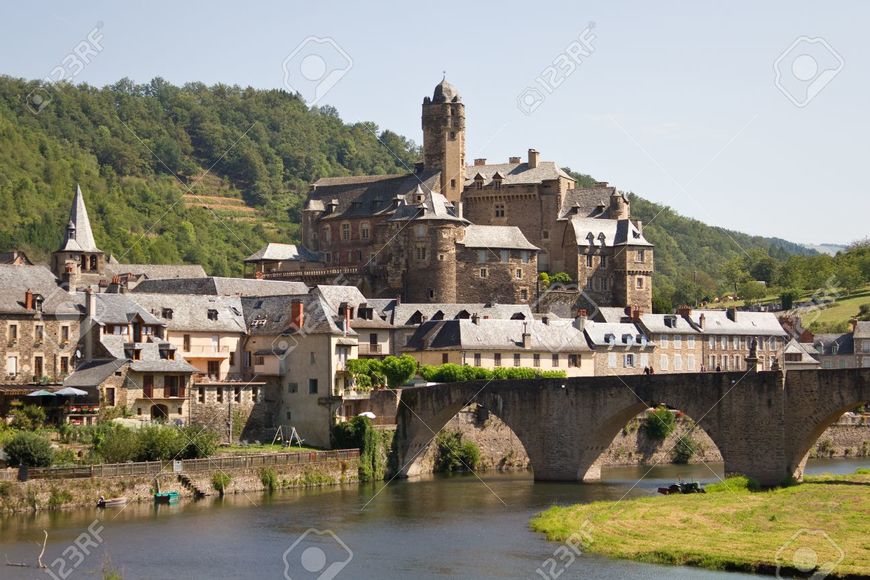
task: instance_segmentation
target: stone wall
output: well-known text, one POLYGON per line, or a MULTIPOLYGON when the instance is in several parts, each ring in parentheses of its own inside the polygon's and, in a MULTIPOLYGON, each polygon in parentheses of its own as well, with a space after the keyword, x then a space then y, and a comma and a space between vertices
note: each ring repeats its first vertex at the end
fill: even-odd
MULTIPOLYGON (((161 491, 178 490, 183 498, 192 499, 195 487, 211 495, 217 495, 212 486, 213 474, 223 471, 232 478, 225 494, 256 493, 266 491, 258 469, 234 469, 207 471, 186 474, 194 486, 186 488, 180 481, 178 475, 169 471, 158 476, 57 479, 34 479, 26 482, 0 481, 0 512, 32 511, 78 507, 93 507, 100 496, 108 498, 124 496, 135 502, 152 502, 157 483, 161 491)), ((269 466, 275 471, 280 488, 320 486, 356 482, 358 478, 358 458, 347 460, 322 461, 314 464, 281 465, 269 466)))

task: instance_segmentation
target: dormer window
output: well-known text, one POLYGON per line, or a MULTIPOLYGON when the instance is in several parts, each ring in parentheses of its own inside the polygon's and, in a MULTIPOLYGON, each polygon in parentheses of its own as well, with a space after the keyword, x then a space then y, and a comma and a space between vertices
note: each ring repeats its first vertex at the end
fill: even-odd
POLYGON ((218 320, 218 311, 215 309, 209 309, 207 313, 207 316, 209 320, 216 321, 218 320))
POLYGON ((171 320, 173 316, 173 310, 170 308, 163 308, 161 313, 163 318, 169 320, 171 320))
POLYGON ((615 339, 615 334, 609 333, 605 335, 605 342, 612 345, 615 344, 616 338, 615 339))
POLYGON ((474 182, 476 189, 482 189, 484 184, 485 179, 483 175, 479 173, 477 173, 474 178, 474 182))
POLYGON ((492 184, 493 188, 497 189, 501 189, 503 177, 500 173, 496 172, 492 179, 492 184))

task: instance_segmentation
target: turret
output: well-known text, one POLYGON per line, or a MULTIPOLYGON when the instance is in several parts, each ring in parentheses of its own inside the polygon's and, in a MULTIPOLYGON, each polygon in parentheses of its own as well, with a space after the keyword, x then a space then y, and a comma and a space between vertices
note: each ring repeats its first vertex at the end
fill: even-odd
POLYGON ((465 177, 465 117, 464 106, 458 91, 445 79, 435 87, 432 98, 426 97, 423 102, 422 111, 424 170, 428 172, 440 171, 440 193, 453 203, 458 202, 462 191, 465 177))

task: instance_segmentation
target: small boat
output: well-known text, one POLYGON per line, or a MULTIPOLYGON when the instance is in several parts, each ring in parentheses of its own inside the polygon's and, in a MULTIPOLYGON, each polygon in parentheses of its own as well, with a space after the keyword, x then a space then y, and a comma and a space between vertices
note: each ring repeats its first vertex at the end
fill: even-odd
POLYGON ((130 500, 126 497, 121 497, 106 499, 102 497, 97 502, 97 508, 120 507, 126 505, 130 500))
POLYGON ((670 485, 669 487, 659 487, 657 492, 663 495, 691 494, 702 493, 706 493, 705 489, 697 482, 687 483, 680 482, 680 483, 670 485))
POLYGON ((178 502, 180 498, 180 493, 177 491, 168 491, 166 492, 159 492, 154 494, 154 499, 155 503, 169 504, 173 504, 178 502))

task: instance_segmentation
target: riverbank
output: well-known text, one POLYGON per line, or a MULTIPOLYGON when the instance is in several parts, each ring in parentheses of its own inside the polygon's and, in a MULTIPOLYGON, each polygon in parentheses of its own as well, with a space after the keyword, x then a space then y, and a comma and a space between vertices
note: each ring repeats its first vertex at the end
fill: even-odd
MULTIPOLYGON (((305 460, 314 453, 318 453, 314 461, 284 463, 268 461, 268 454, 263 457, 262 466, 252 467, 235 467, 233 457, 225 456, 206 460, 182 461, 182 465, 200 462, 195 470, 173 471, 173 463, 165 463, 156 473, 89 477, 41 478, 24 481, 0 481, 0 513, 30 512, 94 506, 98 498, 126 497, 131 502, 152 502, 155 491, 178 491, 182 499, 194 499, 203 495, 219 495, 214 485, 216 479, 226 477, 224 495, 255 493, 281 489, 327 486, 358 481, 359 455, 351 452, 348 457, 331 458, 326 451, 301 454, 305 460)), ((286 454, 275 454, 279 457, 290 455, 286 454)))
POLYGON ((823 475, 807 477, 804 484, 766 491, 749 491, 746 478, 731 478, 724 483, 708 486, 708 494, 648 497, 551 508, 532 518, 531 529, 545 534, 548 539, 561 542, 581 540, 585 551, 610 557, 649 563, 696 566, 710 569, 772 574, 800 574, 804 577, 813 571, 832 578, 870 578, 870 517, 870 470, 864 469, 853 475, 823 475))

